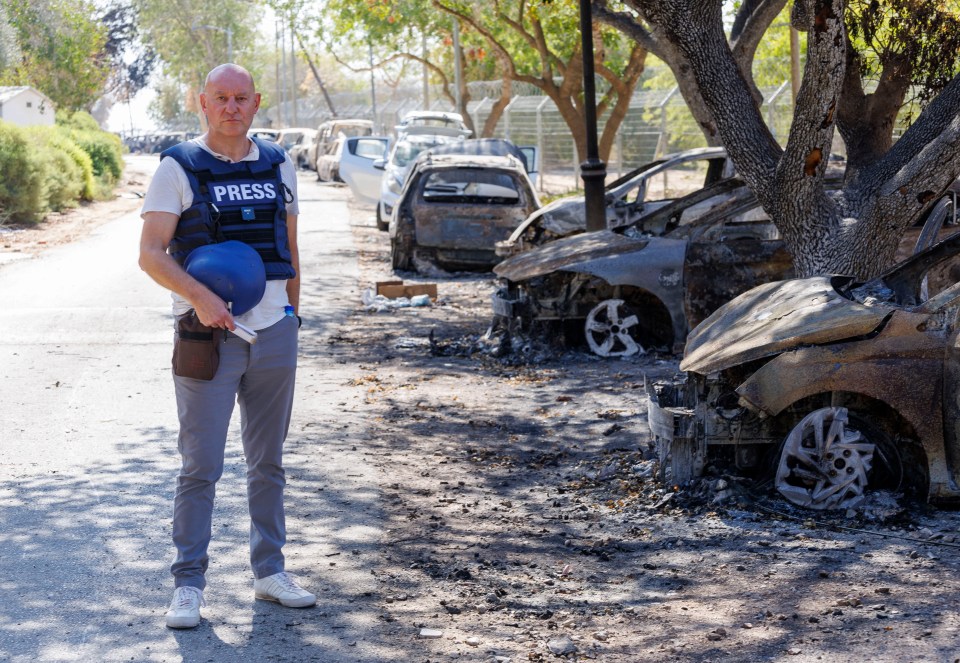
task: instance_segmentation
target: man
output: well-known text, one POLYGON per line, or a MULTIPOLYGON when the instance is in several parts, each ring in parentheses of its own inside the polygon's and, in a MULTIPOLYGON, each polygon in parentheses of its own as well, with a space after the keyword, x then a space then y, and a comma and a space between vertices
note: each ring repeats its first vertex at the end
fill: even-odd
POLYGON ((248 505, 251 519, 250 552, 256 598, 276 601, 288 607, 314 606, 316 599, 285 572, 281 549, 285 541, 282 448, 290 420, 296 367, 300 276, 297 243, 296 173, 293 165, 278 146, 246 136, 261 102, 250 73, 236 64, 222 64, 208 73, 199 102, 209 124, 205 135, 167 150, 145 196, 139 265, 154 280, 171 291, 178 322, 192 310, 201 324, 223 334, 223 341, 210 343, 219 353, 219 364, 211 380, 175 374, 174 381, 180 424, 178 445, 182 460, 174 502, 173 539, 177 555, 171 568, 176 590, 165 623, 172 628, 193 628, 199 623, 207 565, 215 485, 222 473, 227 430, 235 399, 240 406, 242 439, 248 470, 248 505), (258 304, 235 318, 226 302, 187 272, 183 266, 191 252, 201 246, 228 240, 240 240, 255 248, 265 264, 266 288, 258 304), (238 322, 258 332, 255 346, 232 333, 238 322))

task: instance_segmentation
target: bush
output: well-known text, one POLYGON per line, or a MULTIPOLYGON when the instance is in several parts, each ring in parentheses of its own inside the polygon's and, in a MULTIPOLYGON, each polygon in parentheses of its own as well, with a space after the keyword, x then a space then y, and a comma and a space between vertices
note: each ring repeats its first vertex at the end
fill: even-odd
POLYGON ((27 130, 27 134, 44 169, 43 175, 44 189, 43 196, 45 211, 59 211, 65 208, 76 206, 79 200, 92 200, 95 192, 95 184, 91 159, 61 128, 33 127, 27 130))
POLYGON ((100 191, 93 192, 92 197, 104 197, 112 191, 113 186, 122 175, 124 147, 120 138, 114 134, 102 131, 96 121, 89 113, 78 111, 71 114, 57 112, 57 125, 67 131, 70 137, 89 157, 92 163, 94 175, 97 179, 100 191))
POLYGON ((18 127, 0 120, 0 173, 4 173, 0 180, 0 223, 9 222, 37 222, 46 208, 44 197, 44 169, 42 161, 31 147, 25 132, 18 127))
POLYGON ((73 207, 81 200, 103 199, 109 197, 123 170, 123 146, 118 136, 99 130, 90 114, 80 112, 70 115, 58 115, 59 126, 22 128, 0 121, 0 223, 9 222, 37 222, 47 212, 73 207))
POLYGON ((56 111, 56 125, 70 130, 83 131, 100 131, 100 128, 96 120, 89 113, 82 111, 78 111, 71 113, 56 111))
POLYGON ((77 165, 81 172, 81 182, 80 199, 88 201, 93 201, 96 190, 96 184, 92 160, 88 154, 62 130, 58 130, 54 135, 53 144, 71 159, 77 165))
POLYGON ((114 183, 120 178, 123 168, 123 152, 122 143, 118 136, 102 131, 84 131, 73 130, 70 135, 73 141, 83 149, 89 156, 92 162, 94 175, 110 184, 114 183))

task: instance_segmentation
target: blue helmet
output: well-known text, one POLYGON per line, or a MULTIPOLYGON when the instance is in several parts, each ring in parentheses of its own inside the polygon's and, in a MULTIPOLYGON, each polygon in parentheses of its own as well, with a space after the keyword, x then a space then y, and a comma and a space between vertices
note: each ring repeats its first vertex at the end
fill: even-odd
POLYGON ((241 241, 232 240, 223 242, 201 246, 190 252, 183 265, 186 272, 209 288, 223 300, 232 304, 231 309, 233 315, 242 315, 256 306, 262 298, 266 288, 266 275, 263 261, 255 249, 241 241))

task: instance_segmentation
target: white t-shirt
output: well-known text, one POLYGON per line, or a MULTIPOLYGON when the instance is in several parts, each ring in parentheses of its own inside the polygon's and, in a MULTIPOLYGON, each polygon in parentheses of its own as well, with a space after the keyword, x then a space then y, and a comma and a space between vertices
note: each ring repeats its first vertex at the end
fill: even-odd
MULTIPOLYGON (((172 213, 179 216, 193 204, 193 193, 185 172, 181 165, 173 158, 164 158, 154 175, 144 199, 141 215, 156 211, 172 213)), ((286 292, 286 280, 268 280, 263 298, 257 306, 240 316, 236 316, 235 320, 254 330, 266 329, 284 317, 284 307, 290 304, 286 292)), ((296 172, 295 167, 288 155, 280 166, 281 180, 291 191, 293 200, 285 206, 288 214, 299 214, 296 172)), ((172 291, 173 312, 176 316, 185 313, 192 307, 188 301, 172 291)), ((191 141, 220 160, 231 162, 229 158, 210 150, 203 135, 191 141)), ((255 161, 259 159, 259 148, 252 140, 250 151, 241 161, 255 161)))

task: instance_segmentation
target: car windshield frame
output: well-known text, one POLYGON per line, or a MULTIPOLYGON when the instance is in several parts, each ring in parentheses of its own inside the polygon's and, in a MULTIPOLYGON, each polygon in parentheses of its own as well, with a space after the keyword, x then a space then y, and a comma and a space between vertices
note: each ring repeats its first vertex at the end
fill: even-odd
POLYGON ((483 168, 454 167, 427 171, 422 174, 417 198, 426 205, 442 203, 512 206, 522 205, 524 198, 521 183, 516 175, 502 170, 483 168))

